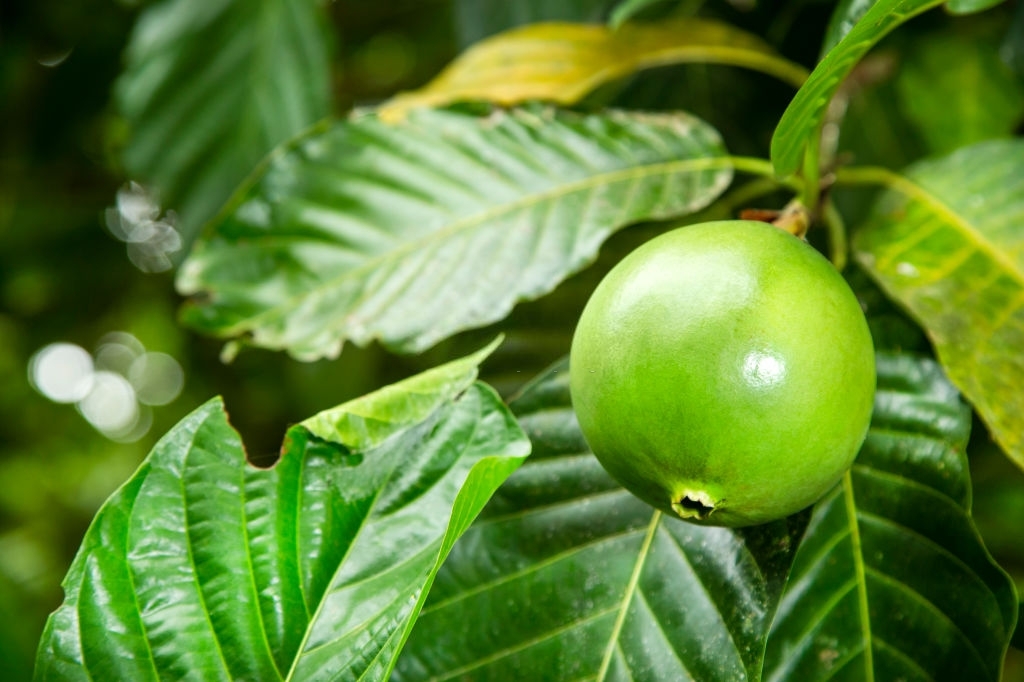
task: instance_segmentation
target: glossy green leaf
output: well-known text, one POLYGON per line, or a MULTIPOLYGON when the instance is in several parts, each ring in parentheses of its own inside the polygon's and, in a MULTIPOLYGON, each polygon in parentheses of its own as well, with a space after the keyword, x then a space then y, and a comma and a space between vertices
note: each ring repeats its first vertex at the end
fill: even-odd
POLYGON ((663 516, 619 487, 587 450, 570 404, 567 366, 563 361, 511 403, 535 448, 529 461, 510 478, 459 543, 440 572, 395 671, 394 680, 497 680, 546 680, 700 680, 704 682, 758 679, 767 631, 807 517, 806 513, 769 525, 740 530, 697 526, 663 516))
POLYGON ((804 68, 779 56, 769 44, 752 34, 719 21, 691 18, 678 18, 655 23, 630 23, 614 29, 607 26, 551 22, 531 25, 509 31, 472 46, 423 88, 394 98, 382 107, 381 116, 389 121, 400 118, 412 107, 437 106, 463 100, 483 100, 503 105, 513 105, 533 99, 572 105, 599 86, 648 68, 685 63, 710 63, 746 67, 767 73, 799 87, 807 75, 804 68))
POLYGON ((799 550, 769 640, 764 679, 773 681, 792 680, 997 680, 1017 615, 1017 599, 1012 581, 989 557, 969 516, 971 488, 965 452, 972 414, 933 360, 879 353, 876 408, 866 442, 845 481, 817 505, 799 550))
POLYGON ((303 359, 337 355, 346 339, 362 346, 375 338, 400 351, 419 351, 456 332, 503 319, 517 300, 537 298, 592 261, 601 243, 614 231, 633 222, 685 214, 711 203, 731 181, 731 171, 716 131, 685 113, 649 114, 615 112, 586 116, 544 109, 495 112, 485 119, 450 111, 418 110, 405 122, 392 126, 368 116, 342 122, 303 138, 277 154, 259 176, 234 199, 179 272, 179 291, 199 297, 183 311, 183 321, 200 330, 225 337, 246 336, 246 343, 287 351, 303 359))
POLYGON ((188 240, 220 207, 269 150, 330 113, 330 45, 320 1, 265 0, 255 4, 238 0, 165 0, 143 9, 128 45, 125 70, 117 81, 114 95, 117 107, 128 123, 129 137, 122 159, 130 177, 158 189, 163 203, 178 212, 179 228, 188 240))
POLYGON ((800 166, 808 144, 815 144, 828 104, 843 81, 860 59, 883 37, 902 23, 931 8, 942 4, 942 0, 878 0, 819 63, 806 82, 796 94, 779 123, 771 143, 771 156, 777 172, 781 176, 792 175, 800 166))
POLYGON ((972 402, 1000 444, 1017 464, 1024 468, 1024 396, 1019 389, 1024 379, 1020 350, 1024 344, 1024 237, 1020 228, 1024 223, 1024 140, 1003 140, 982 143, 909 167, 904 177, 888 174, 875 179, 889 182, 893 188, 878 200, 868 221, 854 237, 855 255, 892 298, 900 302, 926 330, 950 378, 972 402))
POLYGON ((928 35, 913 42, 905 52, 896 83, 901 108, 928 144, 931 154, 944 154, 963 146, 986 140, 1010 135, 1024 118, 1024 84, 1002 58, 996 34, 999 26, 992 26, 987 30, 977 30, 970 33, 957 29, 928 35))
POLYGON ((212 400, 188 416, 159 442, 137 472, 99 511, 64 582, 66 601, 49 619, 38 654, 36 680, 146 680, 169 679, 250 680, 386 680, 443 557, 501 483, 522 461, 530 447, 511 414, 488 386, 472 381, 486 350, 322 413, 289 429, 280 461, 270 470, 249 466, 238 435, 229 424, 220 400, 212 400))

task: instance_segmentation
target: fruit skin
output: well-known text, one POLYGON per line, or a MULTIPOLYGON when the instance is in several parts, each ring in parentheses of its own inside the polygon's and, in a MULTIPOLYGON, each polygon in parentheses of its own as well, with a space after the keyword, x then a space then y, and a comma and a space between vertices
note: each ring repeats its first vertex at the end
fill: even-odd
POLYGON ((822 497, 847 471, 866 435, 872 409, 876 379, 872 338, 857 299, 833 266, 806 242, 764 222, 722 221, 684 227, 654 238, 627 256, 602 280, 584 309, 573 338, 570 359, 570 385, 574 408, 587 443, 609 473, 631 492, 658 509, 698 523, 736 527, 767 522, 796 512, 822 497))

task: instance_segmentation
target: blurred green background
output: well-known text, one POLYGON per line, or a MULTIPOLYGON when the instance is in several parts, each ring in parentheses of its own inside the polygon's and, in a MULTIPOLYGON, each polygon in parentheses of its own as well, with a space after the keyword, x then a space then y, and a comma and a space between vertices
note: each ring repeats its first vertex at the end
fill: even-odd
MULTIPOLYGON (((142 200, 117 160, 125 128, 110 103, 111 86, 122 67, 122 54, 139 8, 132 2, 4 0, 0 7, 0 680, 29 679, 37 642, 47 615, 63 599, 59 584, 96 508, 132 472, 162 432, 209 397, 221 393, 254 461, 273 460, 287 424, 401 378, 493 337, 495 328, 466 335, 417 358, 397 357, 376 348, 347 348, 338 360, 301 364, 280 353, 246 350, 231 365, 220 362, 221 342, 194 335, 176 324, 177 299, 171 272, 145 272, 111 230, 107 213, 119 206, 122 213, 142 200), (78 361, 85 383, 61 384, 78 361)), ((530 18, 602 18, 614 2, 521 3, 433 0, 341 0, 328 4, 335 37, 333 96, 337 112, 372 103, 427 81, 465 45, 504 26, 530 18)), ((697 68, 660 70, 598 97, 693 109, 720 128, 734 151, 764 155, 769 135, 789 96, 765 78, 731 70, 725 87, 697 68)), ((1024 475, 999 452, 978 423, 971 447, 975 519, 992 553, 1024 589, 1024 475)), ((572 306, 580 306, 596 275, 585 273, 567 283, 552 299, 519 307, 512 318, 517 329, 484 374, 506 393, 568 349, 572 306)), ((788 56, 812 64, 820 36, 832 3, 796 1, 766 15, 721 3, 725 18, 772 36, 788 56)), ((857 116, 856 106, 877 106, 887 99, 870 90, 852 109, 847 142, 864 148, 893 133, 886 116, 857 116)), ((887 149, 896 165, 916 156, 913 137, 903 136, 900 149, 887 149)), ((611 260, 639 237, 620 234, 606 250, 611 260)), ((1006 679, 1024 679, 1022 655, 1009 658, 1006 679)), ((939 18, 912 30, 931 30, 939 18)))

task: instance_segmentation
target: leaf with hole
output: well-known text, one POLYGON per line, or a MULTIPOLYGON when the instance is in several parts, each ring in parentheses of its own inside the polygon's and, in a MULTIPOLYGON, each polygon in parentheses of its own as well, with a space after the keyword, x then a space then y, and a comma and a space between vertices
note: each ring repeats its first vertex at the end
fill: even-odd
POLYGON ((219 400, 211 400, 180 422, 154 448, 135 475, 100 509, 64 582, 65 602, 49 619, 37 658, 36 680, 145 680, 178 679, 310 680, 347 679, 386 680, 436 572, 451 547, 499 485, 528 453, 530 445, 497 394, 473 379, 486 350, 324 412, 289 429, 279 462, 270 470, 251 467, 219 400))
POLYGON ((586 116, 537 108, 478 117, 453 111, 418 110, 405 122, 391 126, 370 115, 330 125, 285 148, 238 194, 179 271, 179 291, 196 297, 183 311, 184 322, 202 331, 272 349, 285 349, 303 360, 336 355, 346 340, 362 346, 376 339, 399 351, 418 352, 455 333, 503 319, 517 301, 539 297, 591 262, 604 239, 626 224, 687 214, 708 205, 727 187, 733 174, 716 130, 685 113, 653 114, 614 112, 586 116))

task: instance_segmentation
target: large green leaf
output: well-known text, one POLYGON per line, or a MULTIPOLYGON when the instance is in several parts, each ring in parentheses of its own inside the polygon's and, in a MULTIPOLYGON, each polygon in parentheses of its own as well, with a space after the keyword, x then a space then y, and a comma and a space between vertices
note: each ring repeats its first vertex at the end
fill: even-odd
POLYGON ((166 0, 148 6, 140 16, 127 50, 125 69, 116 84, 115 101, 128 123, 130 136, 122 157, 129 176, 159 189, 163 203, 179 212, 179 227, 188 239, 210 218, 267 152, 330 112, 329 44, 322 10, 317 0, 265 0, 255 3, 238 0, 166 0))
POLYGON ((843 81, 860 59, 883 37, 903 22, 931 8, 942 4, 942 0, 878 0, 828 53, 819 63, 806 82, 797 93, 782 117, 771 142, 771 156, 777 172, 781 176, 788 176, 799 169, 808 145, 818 145, 817 137, 829 103, 843 81))
POLYGON ((712 63, 746 67, 768 73, 799 87, 808 75, 803 68, 779 56, 770 45, 754 35, 724 23, 705 19, 683 18, 654 23, 628 23, 616 29, 607 26, 564 23, 542 23, 511 30, 475 45, 460 56, 435 79, 419 90, 397 96, 382 108, 381 115, 387 119, 400 118, 408 109, 419 106, 436 106, 462 100, 485 100, 504 105, 512 105, 531 100, 541 100, 563 104, 573 104, 599 86, 646 68, 684 63, 712 63))
POLYGON ((1020 467, 1024 466, 1024 357, 1020 353, 1024 340, 1024 179, 1024 140, 1001 140, 977 144, 941 158, 924 161, 909 168, 904 175, 849 172, 845 179, 888 182, 893 187, 880 198, 867 222, 855 236, 854 249, 857 257, 890 296, 903 304, 927 332, 950 378, 976 407, 997 440, 1020 467))
POLYGON ((965 452, 972 414, 934 361, 880 353, 878 357, 878 390, 870 432, 856 462, 842 484, 817 505, 799 551, 769 639, 765 678, 769 680, 998 680, 1003 658, 1017 618, 1017 600, 1013 583, 988 555, 970 518, 970 482, 965 452))
POLYGON ((716 131, 683 112, 663 115, 618 113, 584 116, 544 109, 496 112, 484 118, 448 111, 418 110, 406 121, 391 127, 368 115, 322 129, 281 150, 255 180, 238 194, 179 272, 179 291, 199 297, 184 310, 183 321, 203 331, 230 338, 246 334, 248 343, 290 352, 305 359, 338 354, 345 339, 363 345, 376 338, 399 350, 419 351, 458 331, 503 319, 517 300, 537 298, 592 260, 601 243, 614 231, 632 222, 689 213, 710 203, 731 181, 731 169, 716 131))
POLYGON ((699 680, 706 682, 758 679, 767 631, 807 517, 806 513, 773 524, 741 530, 697 526, 663 516, 618 486, 587 450, 570 404, 567 366, 563 361, 511 403, 535 447, 529 462, 509 479, 454 550, 438 577, 395 671, 395 680, 535 680, 699 680))
POLYGON ((928 144, 932 154, 943 154, 976 142, 1010 135, 1024 117, 1024 84, 1001 56, 997 33, 1002 29, 999 25, 989 24, 968 32, 959 27, 925 36, 913 42, 905 52, 896 83, 900 106, 928 144))
POLYGON ((157 444, 135 475, 100 509, 64 582, 66 601, 50 618, 40 646, 36 674, 38 680, 134 680, 180 679, 289 680, 386 679, 417 614, 436 571, 451 547, 499 485, 527 454, 529 445, 515 421, 491 389, 473 380, 484 352, 425 373, 320 414, 290 429, 279 462, 269 470, 249 466, 237 434, 229 425, 221 401, 213 399, 187 417, 157 444))

